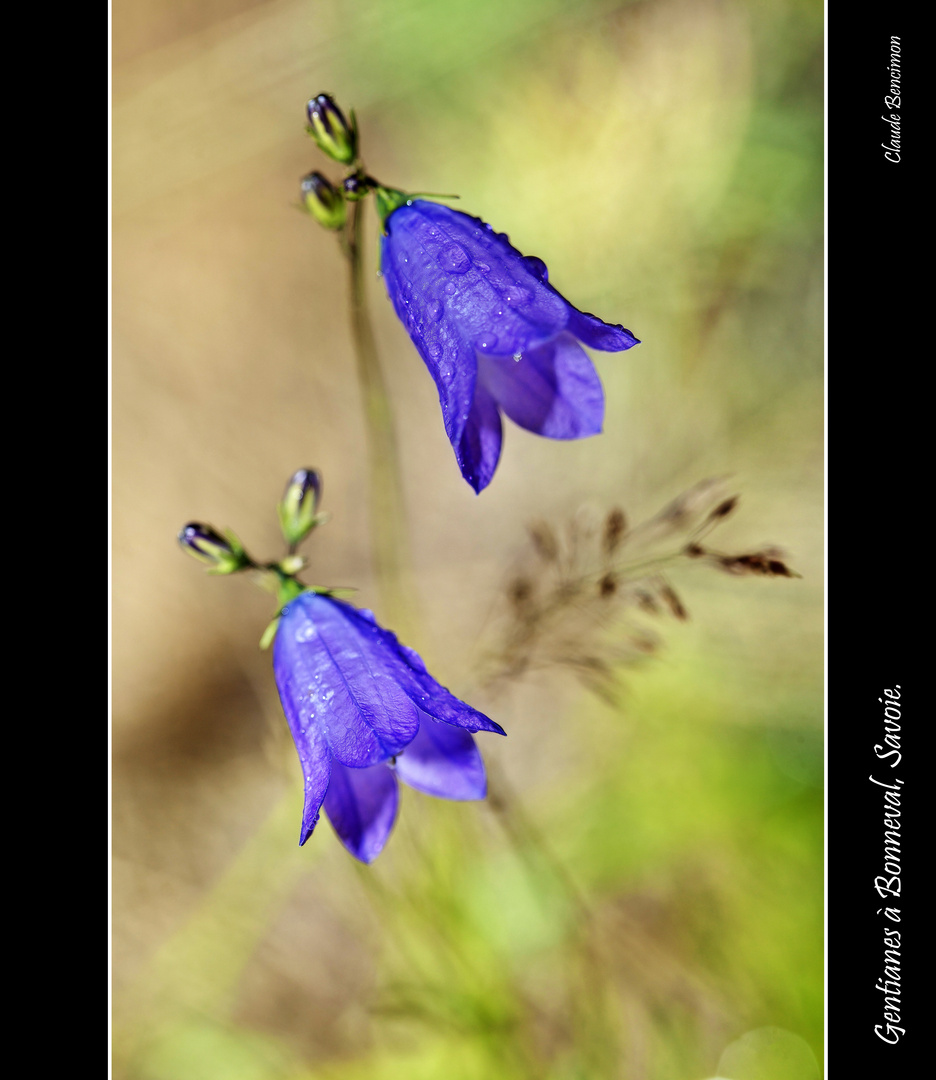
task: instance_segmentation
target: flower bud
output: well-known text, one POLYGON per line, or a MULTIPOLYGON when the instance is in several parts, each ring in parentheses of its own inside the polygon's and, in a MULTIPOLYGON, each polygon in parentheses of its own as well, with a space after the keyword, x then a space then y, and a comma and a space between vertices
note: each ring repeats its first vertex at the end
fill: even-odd
POLYGON ((349 201, 357 201, 364 198, 374 189, 379 186, 375 180, 360 171, 347 177, 343 182, 343 190, 345 198, 349 201))
POLYGON ((228 532, 225 539, 209 526, 197 523, 189 523, 179 532, 178 539, 183 548, 196 558, 210 566, 214 574, 231 574, 252 564, 239 540, 233 533, 228 532))
POLYGON ((317 172, 312 172, 302 179, 301 184, 303 207, 325 228, 336 230, 343 228, 346 218, 346 204, 341 190, 337 189, 323 176, 317 172))
POLYGON ((283 536, 291 548, 298 545, 321 520, 317 515, 318 504, 320 499, 322 483, 320 475, 313 469, 299 469, 294 474, 287 485, 283 498, 277 509, 283 536))
POLYGON ((349 166, 357 157, 357 131, 353 111, 350 125, 332 98, 325 94, 321 94, 307 102, 307 112, 309 123, 307 130, 322 151, 334 160, 349 166))

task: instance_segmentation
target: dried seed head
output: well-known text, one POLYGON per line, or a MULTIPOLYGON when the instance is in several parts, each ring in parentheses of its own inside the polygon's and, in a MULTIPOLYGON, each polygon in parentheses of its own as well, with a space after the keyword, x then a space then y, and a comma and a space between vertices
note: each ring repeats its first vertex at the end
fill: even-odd
POLYGON ((511 601, 516 607, 521 608, 525 606, 531 598, 533 593, 533 588, 531 582, 526 578, 520 577, 511 582, 508 588, 508 593, 511 601))
POLYGON ((650 654, 657 650, 657 642, 649 637, 635 635, 631 639, 630 643, 633 649, 641 653, 650 654))
POLYGON ((655 614, 659 614, 659 607, 651 593, 644 590, 638 590, 636 594, 638 607, 642 610, 648 613, 655 614))
POLYGON ((607 598, 613 595, 617 589, 617 578, 614 573, 608 572, 602 576, 599 582, 599 595, 603 598, 607 598))
POLYGON ((733 556, 716 556, 716 565, 728 572, 736 575, 749 574, 768 576, 799 577, 796 573, 789 568, 784 561, 776 557, 776 549, 769 549, 765 551, 733 556))
POLYGON ((740 496, 736 495, 721 502, 709 515, 710 520, 715 520, 723 518, 729 515, 737 506, 740 496))
POLYGON ((548 562, 555 562, 559 551, 557 538, 551 526, 546 521, 540 521, 529 526, 528 531, 534 547, 541 558, 548 562))
POLYGON ((677 594, 670 585, 664 584, 660 590, 660 595, 669 608, 672 614, 679 620, 684 621, 688 619, 688 613, 677 594))
POLYGON ((653 520, 661 523, 665 522, 672 527, 678 527, 686 523, 688 519, 701 510, 704 504, 712 494, 723 482, 723 478, 712 478, 699 482, 675 499, 660 511, 653 520))
POLYGON ((611 556, 619 546, 627 527, 626 516, 621 508, 613 508, 606 518, 602 542, 603 549, 606 555, 611 556))

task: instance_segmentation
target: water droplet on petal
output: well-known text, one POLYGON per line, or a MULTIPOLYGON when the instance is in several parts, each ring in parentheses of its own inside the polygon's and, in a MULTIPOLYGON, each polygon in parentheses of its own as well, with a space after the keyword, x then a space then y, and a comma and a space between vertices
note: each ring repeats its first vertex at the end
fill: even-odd
POLYGON ((439 341, 432 341, 427 343, 426 349, 427 353, 432 360, 438 360, 442 355, 444 350, 439 341))
POLYGON ((452 295, 456 293, 456 288, 455 283, 449 282, 445 284, 444 290, 448 295, 452 295))
POLYGON ((432 300, 427 306, 427 312, 433 320, 438 320, 442 317, 444 310, 443 304, 438 300, 432 300))
POLYGON ((484 352, 494 352, 498 343, 497 335, 490 331, 486 331, 479 336, 475 342, 475 347, 484 352))
POLYGON ((532 291, 522 286, 516 285, 512 285, 504 298, 506 303, 512 307, 516 307, 528 304, 532 300, 533 296, 532 291))
POLYGON ((446 272, 461 274, 466 273, 473 263, 470 256, 463 246, 455 242, 451 242, 443 247, 438 256, 439 266, 446 272))
POLYGON ((548 282, 548 270, 545 263, 536 256, 524 256, 524 261, 531 272, 537 279, 544 283, 548 282))

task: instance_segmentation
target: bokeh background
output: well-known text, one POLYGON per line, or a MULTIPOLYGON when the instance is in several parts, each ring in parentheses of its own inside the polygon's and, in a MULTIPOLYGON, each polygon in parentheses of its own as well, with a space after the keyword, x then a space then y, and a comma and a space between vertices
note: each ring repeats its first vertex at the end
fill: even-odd
MULTIPOLYGON (((816 0, 184 0, 113 0, 113 931, 114 1075, 129 1080, 629 1080, 819 1078, 823 1051, 822 380, 822 5, 816 0), (718 540, 735 551, 780 543, 801 579, 735 578, 697 564, 671 574, 691 619, 648 618, 663 644, 646 662, 622 672, 624 692, 603 701, 561 670, 538 669, 476 702, 506 727, 508 739, 478 738, 520 808, 513 836, 486 804, 447 804, 404 789, 396 832, 372 868, 356 866, 324 822, 300 851, 297 764, 259 639, 273 602, 245 580, 210 578, 180 552, 174 534, 192 518, 233 528, 260 558, 281 553, 273 505, 295 467, 319 467, 332 520, 309 543, 312 582, 358 587, 357 602, 382 612, 371 568, 362 418, 348 327, 344 267, 334 238, 296 211, 299 178, 315 167, 339 176, 304 133, 306 99, 326 89, 357 112, 367 167, 387 185, 448 193, 549 265, 551 280, 575 305, 630 328, 644 343, 626 354, 594 354, 608 400, 604 434, 573 444, 550 442, 509 425, 496 479, 479 499, 461 479, 443 429, 435 388, 373 274, 369 289, 381 357, 397 417, 419 616, 412 641, 442 683, 468 693, 478 644, 489 640, 509 577, 528 559, 527 525, 620 507, 638 521, 704 477, 723 476, 742 500, 718 540)), ((368 261, 376 270, 376 222, 370 215, 368 261)))

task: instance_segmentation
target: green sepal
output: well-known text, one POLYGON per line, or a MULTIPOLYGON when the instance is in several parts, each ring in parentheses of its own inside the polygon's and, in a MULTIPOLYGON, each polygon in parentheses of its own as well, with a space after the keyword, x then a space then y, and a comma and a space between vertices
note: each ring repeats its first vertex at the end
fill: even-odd
POLYGON ((335 587, 313 587, 306 590, 322 595, 333 597, 340 599, 351 596, 358 592, 357 587, 346 587, 339 586, 335 587))
POLYGON ((388 188, 378 185, 375 190, 376 194, 377 209, 383 232, 387 234, 386 222, 388 217, 398 208, 411 202, 412 196, 400 190, 388 188))
POLYGON ((209 575, 227 575, 237 572, 253 565, 240 540, 230 529, 224 529, 224 535, 228 542, 230 550, 226 552, 218 547, 214 556, 217 564, 208 570, 209 575))
POLYGON ((269 648, 275 638, 276 633, 279 625, 281 616, 278 614, 267 626, 264 631, 259 643, 260 650, 265 650, 269 648))
POLYGON ((407 193, 397 190, 377 185, 375 189, 377 202, 377 208, 384 234, 386 234, 386 219, 397 209, 403 205, 409 205, 417 198, 444 199, 460 199, 459 195, 425 192, 407 193))
POLYGON ((304 592, 313 591, 291 576, 281 574, 277 591, 277 598, 281 608, 285 606, 304 592))

